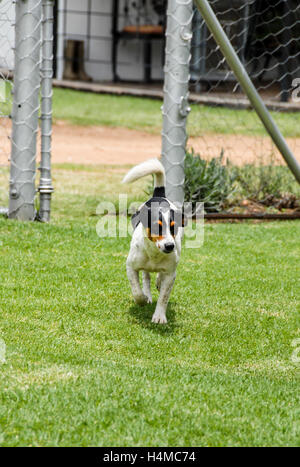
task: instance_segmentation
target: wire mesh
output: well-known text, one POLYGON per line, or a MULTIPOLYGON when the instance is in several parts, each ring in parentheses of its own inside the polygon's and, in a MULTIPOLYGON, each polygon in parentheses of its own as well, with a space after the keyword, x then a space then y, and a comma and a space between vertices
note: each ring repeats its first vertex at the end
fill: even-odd
POLYGON ((10 156, 10 152, 11 118, 10 120, 12 105, 12 72, 14 65, 14 10, 14 3, 10 0, 3 0, 0 4, 0 206, 7 206, 8 200, 8 168, 10 156))
MULTIPOLYGON (((209 2, 261 97, 273 112, 273 116, 288 142, 297 159, 300 160, 300 121, 299 117, 300 105, 293 97, 296 79, 300 77, 300 3, 296 0, 210 0, 209 2), (288 118, 282 118, 282 112, 289 112, 288 118)), ((237 164, 283 162, 271 139, 267 134, 255 112, 249 109, 249 103, 199 12, 195 8, 193 22, 192 61, 191 68, 191 90, 201 96, 201 104, 216 105, 213 113, 211 107, 203 105, 201 109, 201 120, 197 123, 192 119, 192 134, 201 137, 195 142, 189 141, 204 158, 216 157, 224 150, 225 157, 237 164)))
POLYGON ((53 14, 54 0, 42 0, 43 12, 42 41, 41 85, 41 157, 39 190, 40 196, 40 201, 39 220, 46 222, 50 222, 51 199, 51 195, 53 191, 52 183, 51 168, 52 134, 52 104, 53 90, 52 86, 53 70, 53 29, 54 19, 53 14))
POLYGON ((33 220, 35 216, 35 199, 36 189, 35 185, 36 169, 36 160, 38 125, 39 110, 40 106, 39 99, 40 82, 41 48, 42 0, 28 0, 24 2, 16 2, 15 50, 14 95, 12 116, 13 120, 12 137, 12 150, 10 170, 10 192, 9 217, 27 220, 33 220))
MULTIPOLYGON (((166 18, 167 0, 104 0, 100 2, 93 0, 82 2, 78 0, 59 0, 58 5, 58 51, 58 77, 62 78, 65 66, 65 79, 85 79, 89 77, 96 81, 136 81, 140 86, 157 87, 157 81, 163 78, 163 63, 165 59, 163 38, 159 40, 143 30, 144 26, 161 26, 164 32, 166 18), (74 58, 74 48, 67 51, 67 41, 71 40, 84 42, 85 56, 78 54, 78 63, 74 58), (73 60, 73 70, 66 65, 73 60), (151 43, 147 45, 147 37, 151 43), (63 49, 65 53, 63 62, 63 49)), ((296 157, 300 158, 299 117, 300 103, 293 100, 294 79, 300 78, 300 5, 298 0, 208 0, 261 96, 267 104, 296 157), (290 112, 288 118, 282 119, 282 112, 290 112)), ((223 148, 226 157, 235 163, 281 161, 281 157, 254 111, 249 111, 250 105, 211 34, 195 8, 193 23, 192 58, 190 88, 193 100, 202 104, 198 121, 192 113, 189 120, 189 132, 191 136, 198 136, 197 140, 190 139, 189 143, 206 158, 218 156, 223 148)))
POLYGON ((66 80, 97 81, 136 81, 145 82, 162 81, 163 77, 164 42, 165 0, 100 0, 87 0, 83 2, 79 0, 57 0, 58 21, 57 38, 57 78, 66 80))
POLYGON ((184 165, 186 142, 187 138, 186 129, 186 120, 190 109, 188 105, 188 85, 190 76, 189 72, 190 58, 190 44, 192 37, 192 33, 191 29, 193 10, 192 0, 177 0, 173 2, 169 2, 167 14, 168 15, 166 37, 165 81, 164 86, 163 122, 162 141, 162 160, 165 168, 167 181, 166 191, 169 199, 182 204, 184 200, 184 165))
POLYGON ((22 1, 2 0, 0 4, 0 183, 0 204, 7 207, 8 189, 9 185, 9 216, 27 220, 34 219, 36 215, 35 208, 36 186, 36 164, 37 156, 41 155, 41 175, 39 188, 41 199, 41 219, 47 221, 50 216, 50 200, 53 189, 51 182, 51 159, 52 109, 53 44, 53 14, 54 0, 32 0, 22 1), (39 129, 40 96, 41 98, 41 133, 39 129), (10 159, 10 178, 8 184, 8 163, 10 159))

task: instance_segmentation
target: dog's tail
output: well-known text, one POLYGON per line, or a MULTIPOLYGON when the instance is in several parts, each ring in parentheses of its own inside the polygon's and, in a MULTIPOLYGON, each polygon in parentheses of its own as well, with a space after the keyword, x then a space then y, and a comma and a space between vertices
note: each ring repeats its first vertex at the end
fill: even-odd
MULTIPOLYGON (((151 159, 144 162, 132 168, 123 179, 122 183, 130 183, 143 177, 147 175, 152 174, 155 176, 155 180, 154 184, 156 193, 158 192, 157 188, 165 189, 165 183, 166 183, 164 167, 158 159, 151 159)), ((160 196, 165 196, 164 194, 160 196)))

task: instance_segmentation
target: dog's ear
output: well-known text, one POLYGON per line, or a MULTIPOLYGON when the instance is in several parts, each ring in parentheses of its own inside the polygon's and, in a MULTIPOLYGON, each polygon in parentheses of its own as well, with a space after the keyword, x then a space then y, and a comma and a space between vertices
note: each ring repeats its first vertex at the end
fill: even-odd
POLYGON ((140 211, 137 211, 136 213, 132 215, 131 221, 134 231, 140 222, 140 211))

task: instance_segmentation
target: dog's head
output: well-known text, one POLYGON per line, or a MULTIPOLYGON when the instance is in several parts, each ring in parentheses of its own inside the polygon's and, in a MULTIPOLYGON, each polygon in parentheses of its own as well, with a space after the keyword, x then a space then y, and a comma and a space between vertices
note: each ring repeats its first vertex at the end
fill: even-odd
POLYGON ((180 229, 186 225, 186 220, 183 211, 170 204, 167 199, 164 198, 154 197, 143 205, 139 212, 139 219, 145 229, 148 239, 155 244, 158 249, 162 252, 168 254, 172 253, 175 248, 175 239, 180 229))

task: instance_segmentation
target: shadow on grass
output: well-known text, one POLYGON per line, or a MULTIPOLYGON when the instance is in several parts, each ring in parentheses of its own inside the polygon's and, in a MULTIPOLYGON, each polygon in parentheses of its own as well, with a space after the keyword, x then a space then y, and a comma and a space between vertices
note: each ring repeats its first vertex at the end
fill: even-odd
POLYGON ((156 301, 150 304, 143 306, 134 305, 130 307, 129 312, 133 320, 145 328, 155 332, 161 335, 168 335, 174 332, 176 326, 176 319, 175 310, 172 303, 173 302, 169 302, 167 310, 167 316, 168 324, 158 324, 152 323, 152 317, 154 313, 156 305, 156 301))

